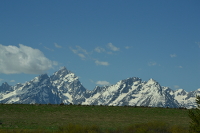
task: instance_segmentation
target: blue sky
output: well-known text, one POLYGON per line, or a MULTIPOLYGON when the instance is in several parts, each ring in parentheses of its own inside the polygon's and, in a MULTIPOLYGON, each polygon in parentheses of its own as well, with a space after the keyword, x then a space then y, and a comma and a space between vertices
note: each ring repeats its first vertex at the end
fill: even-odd
POLYGON ((7 82, 14 86, 17 82, 24 83, 43 73, 52 74, 63 66, 77 75, 82 83, 87 89, 91 90, 97 85, 108 85, 114 84, 119 81, 131 77, 138 77, 145 81, 152 78, 159 82, 162 86, 167 86, 175 90, 181 88, 190 91, 200 88, 200 7, 200 0, 183 0, 179 1, 169 0, 165 1, 161 0, 103 0, 99 1, 95 0, 50 0, 46 1, 34 0, 13 0, 5 1, 0 1, 0 83, 7 82))

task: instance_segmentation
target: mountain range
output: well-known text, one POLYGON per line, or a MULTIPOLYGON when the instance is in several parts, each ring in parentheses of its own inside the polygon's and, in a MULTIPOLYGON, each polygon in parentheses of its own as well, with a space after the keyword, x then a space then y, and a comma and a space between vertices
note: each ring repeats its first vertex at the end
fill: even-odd
POLYGON ((194 91, 188 92, 182 89, 173 90, 168 87, 161 86, 158 82, 153 79, 149 79, 148 81, 143 81, 137 77, 133 77, 122 80, 113 85, 107 86, 97 86, 92 90, 87 90, 81 83, 76 75, 72 72, 66 69, 66 67, 62 67, 61 69, 49 76, 47 74, 43 74, 23 84, 19 83, 11 87, 7 82, 3 83, 0 87, 0 103, 13 104, 36 104, 34 103, 43 104, 49 104, 47 103, 56 104, 61 104, 59 103, 69 104, 96 105, 121 106, 137 106, 160 107, 164 107, 177 108, 181 107, 188 108, 194 108, 197 106, 195 101, 196 95, 200 95, 200 88, 194 91))

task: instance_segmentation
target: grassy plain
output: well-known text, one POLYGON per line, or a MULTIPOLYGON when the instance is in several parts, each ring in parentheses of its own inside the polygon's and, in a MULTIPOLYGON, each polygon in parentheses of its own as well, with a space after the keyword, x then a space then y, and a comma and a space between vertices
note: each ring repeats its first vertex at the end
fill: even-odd
POLYGON ((188 116, 188 110, 183 109, 161 108, 134 107, 112 106, 103 106, 69 105, 39 105, 17 104, 0 104, 0 123, 1 121, 0 129, 40 129, 44 130, 45 129, 49 131, 56 131, 60 127, 70 124, 89 125, 97 125, 102 129, 110 129, 123 128, 133 124, 142 123, 146 123, 154 121, 166 122, 169 125, 174 125, 181 126, 187 128, 189 127, 190 118, 188 116))

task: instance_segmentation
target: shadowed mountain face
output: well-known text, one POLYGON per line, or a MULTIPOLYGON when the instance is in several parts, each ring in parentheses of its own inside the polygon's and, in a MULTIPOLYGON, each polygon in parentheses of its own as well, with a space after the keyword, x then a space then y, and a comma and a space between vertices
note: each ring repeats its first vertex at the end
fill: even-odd
POLYGON ((185 90, 181 89, 174 91, 167 87, 162 87, 159 83, 152 79, 146 82, 141 80, 140 78, 134 77, 122 80, 118 82, 114 85, 101 87, 97 86, 94 90, 88 90, 83 87, 78 78, 78 77, 64 67, 49 77, 47 74, 43 74, 24 84, 17 83, 19 84, 12 86, 8 85, 5 81, 0 87, 0 103, 22 103, 27 104, 36 103, 47 104, 49 103, 54 104, 58 104, 62 102, 66 104, 72 103, 75 104, 98 105, 107 105, 122 106, 126 105, 135 106, 165 107, 170 107, 175 108, 182 107, 191 108, 196 107, 195 96, 200 94, 200 90, 190 92, 186 92, 185 90))
POLYGON ((12 91, 13 91, 13 87, 9 86, 7 82, 3 83, 0 87, 0 93, 4 93, 2 94, 8 93, 12 91))

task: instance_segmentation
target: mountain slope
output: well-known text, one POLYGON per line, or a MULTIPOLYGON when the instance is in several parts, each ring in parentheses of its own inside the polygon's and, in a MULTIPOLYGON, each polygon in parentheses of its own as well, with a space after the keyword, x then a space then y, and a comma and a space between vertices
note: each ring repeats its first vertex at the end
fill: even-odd
POLYGON ((116 84, 108 87, 100 88, 99 87, 95 88, 90 98, 87 99, 83 104, 111 105, 118 106, 128 105, 135 106, 141 106, 160 107, 167 107, 165 106, 174 107, 179 107, 179 105, 173 97, 165 91, 165 89, 158 84, 155 80, 151 79, 147 82, 142 82, 141 79, 140 79, 136 77, 132 77, 134 78, 129 78, 125 80, 120 81, 116 84), (102 89, 101 90, 103 91, 96 91, 98 90, 102 89))
POLYGON ((2 96, 1 101, 3 103, 22 103, 26 104, 37 103, 45 104, 46 103, 60 103, 60 100, 58 96, 57 95, 56 88, 51 85, 50 80, 47 74, 44 74, 37 77, 30 81, 25 83, 24 85, 21 85, 17 87, 12 87, 16 89, 15 90, 2 96), (54 94, 53 92, 54 89, 54 94))
POLYGON ((141 80, 140 78, 134 77, 122 80, 113 85, 100 87, 98 86, 93 90, 87 90, 81 83, 76 75, 64 67, 50 76, 43 74, 24 84, 19 83, 14 86, 9 86, 5 81, 0 87, 0 103, 22 103, 26 104, 37 103, 46 104, 50 103, 54 104, 58 104, 62 102, 66 104, 72 103, 75 104, 100 105, 107 105, 122 106, 126 105, 135 106, 163 107, 171 107, 176 108, 181 107, 192 108, 196 106, 195 99, 196 95, 200 95, 200 89, 190 92, 186 92, 185 90, 181 89, 175 91, 170 89, 171 88, 161 86, 157 81, 151 79, 146 82, 141 80))
POLYGON ((86 92, 87 92, 85 88, 83 87, 78 78, 75 74, 69 71, 64 67, 62 68, 51 76, 50 77, 51 82, 54 87, 56 87, 59 93, 59 97, 60 97, 63 103, 69 103, 78 104, 83 103, 81 102, 85 100, 86 92))

